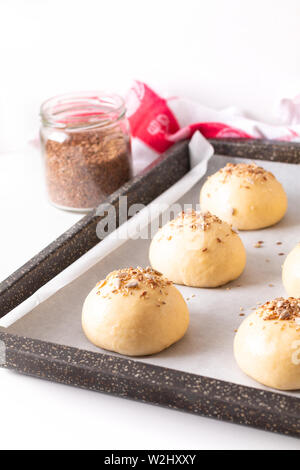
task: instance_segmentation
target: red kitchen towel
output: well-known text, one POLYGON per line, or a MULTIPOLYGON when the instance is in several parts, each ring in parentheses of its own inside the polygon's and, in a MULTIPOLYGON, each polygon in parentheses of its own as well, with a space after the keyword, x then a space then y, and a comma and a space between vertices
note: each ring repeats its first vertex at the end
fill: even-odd
POLYGON ((131 128, 135 174, 152 162, 158 155, 166 150, 179 140, 191 137, 197 129, 205 138, 224 138, 269 139, 300 142, 300 95, 293 100, 283 99, 280 104, 281 125, 272 125, 250 119, 234 108, 218 111, 204 106, 197 102, 176 97, 165 98, 157 93, 144 83, 135 81, 126 98, 128 116, 131 128))

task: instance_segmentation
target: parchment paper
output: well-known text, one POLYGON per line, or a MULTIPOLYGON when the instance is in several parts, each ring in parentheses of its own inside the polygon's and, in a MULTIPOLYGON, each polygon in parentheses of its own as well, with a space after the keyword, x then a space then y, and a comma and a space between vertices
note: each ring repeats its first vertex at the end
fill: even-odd
MULTIPOLYGON (((275 226, 259 231, 239 232, 247 251, 247 264, 244 272, 239 279, 223 287, 212 289, 203 289, 178 286, 188 304, 190 312, 190 326, 184 339, 157 355, 132 359, 144 362, 264 389, 264 387, 244 375, 236 365, 233 355, 232 348, 235 331, 243 319, 241 313, 250 313, 252 307, 278 296, 285 295, 281 279, 281 267, 285 258, 281 253, 287 254, 300 239, 300 199, 299 194, 300 166, 273 162, 259 162, 268 170, 272 171, 283 184, 288 196, 289 206, 287 214, 281 222, 275 226), (265 241, 260 249, 253 246, 260 240, 265 241)), ((9 332, 101 353, 108 353, 93 346, 85 337, 81 328, 81 312, 83 301, 96 282, 105 277, 108 272, 121 267, 141 265, 149 266, 148 251, 150 240, 137 239, 128 241, 107 256, 94 266, 39 305, 26 315, 7 328, 9 332)), ((228 162, 248 162, 242 159, 215 156, 209 161, 207 175, 212 174, 228 162)), ((195 206, 198 202, 200 189, 206 176, 179 200, 180 204, 191 203, 195 206)), ((287 393, 300 397, 300 392, 287 393)))

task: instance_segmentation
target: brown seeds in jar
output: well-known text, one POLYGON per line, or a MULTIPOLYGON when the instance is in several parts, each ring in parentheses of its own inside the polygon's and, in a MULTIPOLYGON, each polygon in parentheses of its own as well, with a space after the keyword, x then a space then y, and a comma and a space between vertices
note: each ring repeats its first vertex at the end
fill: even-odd
POLYGON ((132 168, 129 129, 126 121, 123 100, 118 97, 112 97, 120 100, 121 108, 112 113, 114 103, 112 98, 110 104, 103 108, 102 97, 98 96, 95 104, 80 96, 77 100, 75 109, 73 102, 75 98, 62 96, 59 101, 48 100, 42 107, 42 114, 43 126, 41 130, 41 137, 45 163, 47 187, 50 199, 54 204, 62 208, 79 209, 91 209, 98 205, 130 179, 132 175, 132 168), (61 112, 62 103, 65 107, 61 112), (90 112, 85 112, 87 108, 90 112))

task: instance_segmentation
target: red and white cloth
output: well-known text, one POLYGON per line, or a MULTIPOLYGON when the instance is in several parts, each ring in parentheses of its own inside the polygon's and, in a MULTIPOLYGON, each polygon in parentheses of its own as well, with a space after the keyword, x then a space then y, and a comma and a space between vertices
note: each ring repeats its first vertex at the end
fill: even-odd
POLYGON ((128 93, 126 101, 127 107, 127 115, 129 119, 131 130, 135 174, 149 164, 161 153, 165 151, 178 141, 192 136, 197 129, 205 138, 232 138, 265 139, 300 142, 300 95, 293 100, 283 99, 280 104, 280 116, 282 124, 278 125, 272 125, 250 119, 234 108, 230 108, 219 111, 206 107, 197 102, 176 97, 165 98, 161 96, 144 83, 136 81, 128 93))

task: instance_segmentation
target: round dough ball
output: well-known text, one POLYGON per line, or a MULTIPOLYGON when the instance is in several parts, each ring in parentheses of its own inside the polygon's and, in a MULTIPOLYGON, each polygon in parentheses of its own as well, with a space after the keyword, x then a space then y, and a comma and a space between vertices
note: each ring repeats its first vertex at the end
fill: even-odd
POLYGON ((240 230, 252 230, 259 229, 270 226, 278 222, 284 215, 287 209, 287 198, 284 189, 272 173, 268 172, 255 164, 235 164, 229 163, 216 173, 209 177, 203 186, 200 193, 200 202, 201 210, 209 211, 240 230))
POLYGON ((163 226, 155 235, 150 246, 149 257, 152 267, 163 273, 167 278, 178 284, 197 287, 217 287, 235 279, 243 272, 246 262, 246 253, 242 242, 237 233, 233 231, 230 225, 211 214, 193 211, 183 212, 175 219, 163 226))
POLYGON ((297 244, 295 248, 291 251, 285 260, 283 267, 282 276, 283 284, 288 295, 296 297, 300 297, 300 244, 297 244))
POLYGON ((291 297, 287 299, 278 298, 263 305, 245 319, 239 328, 234 341, 234 352, 235 358, 241 370, 261 384, 274 388, 282 390, 293 390, 300 389, 300 299, 291 297))
POLYGON ((182 338, 186 331, 189 323, 189 314, 187 306, 181 294, 176 287, 159 273, 149 268, 143 269, 139 267, 118 270, 111 273, 90 292, 85 301, 82 314, 82 327, 88 339, 97 346, 108 350, 131 356, 150 355, 161 351, 182 338))

